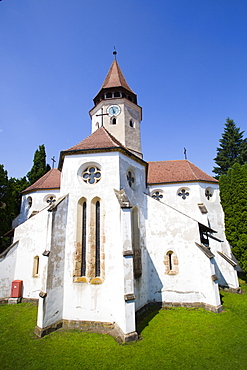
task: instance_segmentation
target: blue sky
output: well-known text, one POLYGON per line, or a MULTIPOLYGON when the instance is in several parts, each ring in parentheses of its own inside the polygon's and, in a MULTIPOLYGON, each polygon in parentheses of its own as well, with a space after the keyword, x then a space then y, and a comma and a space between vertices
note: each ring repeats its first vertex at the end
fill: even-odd
POLYGON ((138 103, 143 109, 142 134, 142 146, 145 161, 184 159, 184 147, 186 147, 188 159, 210 175, 215 164, 213 160, 228 116, 247 134, 247 0, 126 0, 122 1, 104 0, 1 0, 0 8, 0 162, 12 177, 22 177, 31 169, 34 152, 40 144, 46 144, 47 162, 51 164, 50 157, 55 156, 58 164, 59 152, 74 145, 92 133, 88 111, 94 106, 92 100, 100 88, 113 60, 113 46, 118 50, 117 59, 128 83, 138 96, 138 103))

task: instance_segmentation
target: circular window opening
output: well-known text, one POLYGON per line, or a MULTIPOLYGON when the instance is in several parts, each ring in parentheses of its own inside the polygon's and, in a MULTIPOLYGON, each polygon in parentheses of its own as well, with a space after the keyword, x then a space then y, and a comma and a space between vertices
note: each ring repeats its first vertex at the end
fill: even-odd
POLYGON ((189 191, 187 189, 183 188, 178 191, 178 196, 180 196, 184 201, 189 195, 189 191))
POLYGON ((205 197, 209 200, 212 198, 213 194, 213 192, 211 188, 207 188, 206 190, 205 188, 205 197))
POLYGON ((52 195, 53 196, 48 196, 46 200, 46 201, 49 205, 53 204, 56 200, 56 197, 52 195))
POLYGON ((92 184, 91 185, 95 184, 100 181, 101 177, 101 172, 99 168, 95 166, 90 166, 84 170, 82 174, 83 181, 88 184, 92 184))
POLYGON ((152 198, 153 198, 159 201, 163 198, 163 195, 161 191, 155 190, 157 191, 153 191, 152 194, 152 198))

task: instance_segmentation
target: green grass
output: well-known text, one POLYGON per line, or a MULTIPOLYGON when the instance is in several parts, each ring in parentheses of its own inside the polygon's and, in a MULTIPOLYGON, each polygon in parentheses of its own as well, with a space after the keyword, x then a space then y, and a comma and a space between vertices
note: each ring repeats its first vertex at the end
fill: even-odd
MULTIPOLYGON (((199 309, 176 308, 152 312, 140 323, 141 339, 135 343, 119 345, 111 336, 75 331, 57 331, 39 340, 33 334, 36 323, 37 306, 31 304, 5 305, 0 306, 0 368, 4 370, 9 369, 35 370, 64 369, 76 370, 81 369, 130 369, 134 370, 157 369, 176 369, 247 370, 247 294, 240 295, 223 292, 222 297, 224 308, 224 313, 216 314, 199 309)), ((241 280, 242 289, 247 290, 247 284, 241 280)))

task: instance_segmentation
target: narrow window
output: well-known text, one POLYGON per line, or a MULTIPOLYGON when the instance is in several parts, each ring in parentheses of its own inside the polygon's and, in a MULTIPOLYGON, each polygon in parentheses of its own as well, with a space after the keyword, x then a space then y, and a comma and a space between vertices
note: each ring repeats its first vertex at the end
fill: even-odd
POLYGON ((76 245, 74 257, 74 270, 73 274, 74 278, 74 282, 85 281, 80 278, 86 277, 87 271, 87 218, 88 220, 87 214, 88 210, 87 209, 87 200, 83 197, 78 201, 77 210, 76 245))
POLYGON ((98 200, 96 203, 96 229, 95 238, 96 243, 95 244, 96 248, 95 255, 95 275, 96 277, 100 276, 100 203, 98 200))
POLYGON ((132 127, 133 129, 134 125, 133 120, 130 120, 129 123, 130 127, 132 127))
POLYGON ((86 276, 86 208, 87 210, 86 202, 84 202, 82 208, 82 251, 81 268, 81 276, 86 276))
POLYGON ((172 271, 173 267, 172 269, 172 255, 173 253, 172 252, 168 252, 168 261, 169 265, 168 265, 169 267, 169 271, 172 271))
POLYGON ((112 125, 116 125, 116 118, 114 118, 116 117, 112 118, 111 123, 112 125))
POLYGON ((135 206, 132 211, 132 241, 133 257, 134 277, 137 278, 141 276, 142 274, 142 264, 141 253, 140 238, 139 217, 138 209, 135 206))
POLYGON ((166 252, 164 259, 165 270, 165 274, 171 275, 175 275, 179 273, 178 263, 178 259, 176 254, 175 252, 170 250, 171 251, 166 252))
POLYGON ((34 258, 33 269, 33 277, 38 277, 39 271, 39 256, 35 256, 34 258))

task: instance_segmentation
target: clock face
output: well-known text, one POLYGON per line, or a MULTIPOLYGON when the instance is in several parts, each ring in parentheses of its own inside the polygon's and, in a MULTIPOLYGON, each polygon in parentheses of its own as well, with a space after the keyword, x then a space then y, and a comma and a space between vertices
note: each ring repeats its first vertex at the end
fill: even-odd
POLYGON ((108 108, 108 112, 109 116, 116 116, 120 114, 120 110, 121 111, 119 106, 117 105, 113 105, 108 108))

